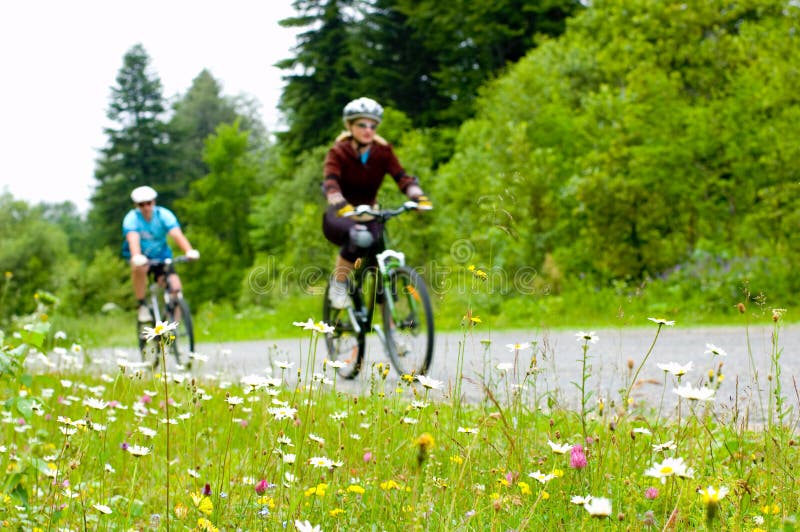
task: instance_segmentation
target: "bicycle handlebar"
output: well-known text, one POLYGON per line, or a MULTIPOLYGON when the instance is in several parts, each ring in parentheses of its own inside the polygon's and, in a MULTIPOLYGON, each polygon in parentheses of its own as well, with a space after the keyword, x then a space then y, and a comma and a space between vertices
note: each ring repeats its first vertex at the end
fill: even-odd
POLYGON ((173 263, 181 263, 192 262, 194 259, 190 259, 184 255, 180 255, 175 257, 163 259, 148 259, 148 265, 150 266, 169 265, 173 263))
POLYGON ((353 218, 359 218, 370 217, 377 218, 383 221, 387 220, 402 213, 413 210, 430 210, 430 208, 420 208, 418 202, 409 200, 403 203, 400 207, 393 209, 376 209, 369 205, 358 205, 351 211, 345 214, 344 217, 353 218))

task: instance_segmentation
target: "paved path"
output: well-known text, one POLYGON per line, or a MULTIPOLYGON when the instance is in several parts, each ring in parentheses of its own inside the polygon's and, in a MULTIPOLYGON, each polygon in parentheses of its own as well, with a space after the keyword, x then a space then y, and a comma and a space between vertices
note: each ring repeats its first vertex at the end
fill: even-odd
MULTIPOLYGON (((634 398, 658 406, 664 389, 665 373, 655 364, 673 362, 684 364, 693 361, 694 369, 682 380, 696 385, 707 383, 708 372, 721 362, 724 379, 716 395, 717 411, 748 405, 754 409, 757 405, 754 375, 758 377, 762 400, 767 401, 768 376, 771 370, 773 326, 750 327, 738 326, 685 328, 663 327, 650 356, 640 372, 634 398), (714 358, 705 352, 708 342, 727 351, 727 356, 714 358)), ((438 335, 433 367, 430 376, 449 384, 454 382, 462 341, 464 374, 467 379, 463 389, 466 400, 477 400, 485 396, 482 383, 491 382, 490 388, 502 400, 509 384, 515 382, 513 369, 505 376, 494 367, 501 362, 514 362, 514 355, 505 345, 520 342, 535 343, 539 371, 535 379, 535 391, 529 379, 528 393, 541 397, 548 392, 570 407, 577 406, 580 394, 571 383, 579 381, 581 374, 581 346, 575 336, 576 331, 512 331, 484 332, 479 328, 471 335, 452 333, 438 335)), ((603 397, 607 403, 621 399, 620 390, 629 382, 633 372, 627 368, 630 360, 638 368, 653 341, 658 327, 654 324, 648 327, 597 330, 599 341, 589 347, 591 370, 587 385, 596 398, 603 397)), ((209 358, 206 362, 196 365, 193 372, 200 375, 212 374, 221 379, 235 381, 247 374, 265 375, 271 360, 289 360, 302 368, 309 353, 310 339, 271 340, 225 343, 206 343, 197 346, 197 351, 209 358)), ((777 347, 780 351, 781 381, 788 404, 798 410, 800 399, 793 380, 800 374, 800 325, 788 325, 779 330, 777 347)), ((102 350, 93 354, 101 365, 115 366, 119 355, 137 358, 134 349, 126 350, 102 350)), ((372 362, 388 362, 374 337, 368 345, 366 372, 372 362)), ((369 384, 369 378, 363 374, 353 382, 337 381, 337 388, 355 392, 363 391, 369 384)), ((675 385, 671 376, 667 379, 664 407, 669 408, 676 403, 677 395, 671 392, 675 385)), ((529 365, 533 349, 518 353, 519 379, 529 365)), ((318 344, 317 371, 321 371, 321 361, 325 354, 324 341, 318 344)), ((749 414, 754 418, 760 418, 760 409, 749 414)))

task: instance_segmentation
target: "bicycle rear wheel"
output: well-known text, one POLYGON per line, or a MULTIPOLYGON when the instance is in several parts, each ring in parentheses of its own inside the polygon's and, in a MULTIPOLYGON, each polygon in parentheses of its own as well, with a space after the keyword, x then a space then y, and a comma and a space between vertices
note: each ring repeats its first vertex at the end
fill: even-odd
POLYGON ((432 360, 434 343, 434 327, 432 307, 425 283, 415 270, 402 265, 389 273, 389 289, 382 306, 387 352, 392 363, 400 375, 418 375, 427 373, 432 360))
POLYGON ((168 322, 178 322, 178 326, 174 332, 174 338, 170 347, 177 364, 182 365, 187 368, 191 368, 191 359, 190 354, 194 352, 195 343, 192 318, 188 303, 182 297, 178 297, 174 303, 168 310, 168 322))
POLYGON ((353 379, 358 375, 364 358, 365 350, 365 331, 361 330, 357 332, 352 321, 350 312, 346 309, 336 309, 331 306, 328 293, 330 286, 329 284, 324 294, 323 309, 323 322, 334 327, 334 331, 325 335, 325 341, 329 360, 335 363, 336 369, 339 375, 346 379, 353 379))

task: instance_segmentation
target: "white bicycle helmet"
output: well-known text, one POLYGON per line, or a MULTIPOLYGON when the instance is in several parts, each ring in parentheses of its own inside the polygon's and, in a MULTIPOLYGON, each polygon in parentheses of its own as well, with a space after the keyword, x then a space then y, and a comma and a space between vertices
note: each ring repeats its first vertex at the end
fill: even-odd
POLYGON ((155 200, 157 196, 157 192, 149 186, 141 186, 134 189, 131 194, 131 200, 136 204, 155 200))
POLYGON ((343 121, 346 127, 349 122, 358 118, 368 118, 380 123, 383 115, 383 107, 374 100, 366 97, 361 97, 350 102, 344 107, 343 114, 343 121))

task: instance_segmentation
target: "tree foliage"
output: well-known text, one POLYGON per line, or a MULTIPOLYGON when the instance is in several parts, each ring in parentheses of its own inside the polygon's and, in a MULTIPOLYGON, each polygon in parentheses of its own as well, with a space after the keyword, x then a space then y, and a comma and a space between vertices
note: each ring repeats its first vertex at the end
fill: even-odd
POLYGON ((494 253, 508 243, 519 263, 539 267, 548 253, 556 255, 559 266, 573 274, 587 274, 604 279, 640 279, 664 273, 691 258, 695 250, 713 244, 740 253, 765 252, 765 244, 778 236, 750 223, 767 203, 788 211, 793 201, 768 201, 797 178, 797 147, 786 142, 798 113, 798 99, 785 81, 798 75, 797 10, 780 1, 709 2, 699 1, 677 4, 646 0, 635 4, 619 0, 603 0, 576 16, 561 39, 545 42, 484 91, 477 118, 462 126, 456 153, 441 174, 437 190, 452 221, 453 234, 482 241, 486 232, 477 199, 491 198, 513 224, 515 237, 493 242, 494 253))
POLYGON ((95 174, 97 185, 91 200, 92 206, 89 216, 96 246, 107 245, 119 245, 121 237, 119 228, 124 215, 130 208, 130 193, 133 188, 143 185, 150 185, 160 191, 159 200, 161 204, 169 206, 175 197, 172 185, 174 175, 170 174, 167 127, 162 118, 165 108, 160 79, 150 68, 150 58, 141 44, 137 44, 126 53, 112 89, 107 116, 116 126, 103 129, 109 140, 102 150, 95 174))
POLYGON ((33 296, 38 291, 43 290, 54 293, 62 285, 67 259, 69 255, 67 237, 63 230, 46 218, 42 207, 33 207, 22 201, 13 199, 9 193, 2 193, 0 197, 0 240, 3 244, 0 249, 0 323, 12 316, 32 312, 36 306, 33 296))

